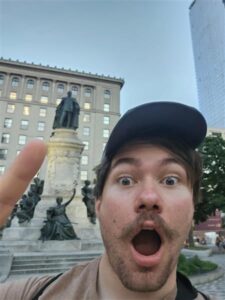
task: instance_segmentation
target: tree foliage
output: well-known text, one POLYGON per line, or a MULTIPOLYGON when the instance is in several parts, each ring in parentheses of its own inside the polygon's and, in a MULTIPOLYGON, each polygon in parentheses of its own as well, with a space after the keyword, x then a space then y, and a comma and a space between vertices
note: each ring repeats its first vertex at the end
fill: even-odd
POLYGON ((200 154, 201 153, 203 161, 203 174, 201 192, 202 190, 202 200, 196 205, 196 209, 194 218, 196 223, 198 223, 206 220, 208 216, 213 214, 217 208, 225 212, 225 140, 220 136, 207 136, 204 142, 199 149, 200 154))

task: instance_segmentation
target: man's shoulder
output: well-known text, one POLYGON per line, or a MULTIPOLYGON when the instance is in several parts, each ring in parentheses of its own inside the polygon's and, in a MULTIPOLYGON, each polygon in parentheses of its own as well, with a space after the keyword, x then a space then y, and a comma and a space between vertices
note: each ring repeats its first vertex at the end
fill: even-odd
POLYGON ((48 276, 36 277, 38 276, 16 280, 8 281, 0 284, 0 294, 2 298, 1 299, 7 300, 11 300, 13 299, 17 300, 32 299, 32 297, 36 292, 38 290, 44 285, 51 279, 51 276, 46 275, 48 276))
MULTIPOLYGON (((35 299, 34 297, 41 291, 42 299, 54 299, 56 300, 65 298, 65 290, 67 294, 67 296, 75 293, 79 296, 81 296, 88 292, 91 288, 94 290, 89 292, 93 294, 95 293, 94 289, 95 283, 94 283, 97 278, 98 267, 100 259, 100 257, 92 261, 81 263, 76 265, 64 273, 57 276, 30 277, 27 279, 8 282, 0 285, 0 291, 1 299, 8 300, 13 300, 35 299)), ((72 296, 66 299, 73 299, 72 296)))
POLYGON ((46 290, 43 294, 45 300, 49 299, 50 296, 54 295, 54 300, 60 300, 65 298, 65 290, 66 294, 67 300, 74 299, 96 299, 96 285, 98 272, 99 264, 101 257, 98 258, 91 261, 79 264, 76 265, 56 279, 46 290))
POLYGON ((85 273, 90 274, 90 272, 95 271, 98 269, 99 263, 101 257, 99 257, 90 261, 82 262, 74 266, 69 270, 62 275, 65 275, 70 274, 76 277, 80 275, 84 275, 85 273))

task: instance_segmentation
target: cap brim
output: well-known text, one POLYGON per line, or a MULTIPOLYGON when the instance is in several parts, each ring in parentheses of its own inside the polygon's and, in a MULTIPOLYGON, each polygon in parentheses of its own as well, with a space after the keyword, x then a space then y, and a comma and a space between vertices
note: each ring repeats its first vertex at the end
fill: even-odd
POLYGON ((194 108, 180 103, 172 102, 151 102, 136 107, 126 112, 120 119, 114 128, 105 147, 104 156, 111 158, 119 149, 123 145, 130 140, 143 137, 164 137, 182 142, 193 149, 197 148, 203 141, 206 135, 207 129, 206 121, 200 112, 194 108))

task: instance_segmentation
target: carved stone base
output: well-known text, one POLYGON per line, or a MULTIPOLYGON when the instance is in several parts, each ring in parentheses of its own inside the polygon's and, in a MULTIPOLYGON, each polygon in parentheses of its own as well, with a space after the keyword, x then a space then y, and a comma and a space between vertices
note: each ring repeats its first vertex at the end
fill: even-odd
POLYGON ((81 154, 83 150, 84 146, 81 140, 77 136, 77 132, 73 130, 69 129, 55 129, 52 136, 49 141, 48 146, 48 159, 46 176, 45 180, 43 196, 54 197, 59 196, 66 197, 70 197, 73 189, 79 183, 80 163, 81 154))

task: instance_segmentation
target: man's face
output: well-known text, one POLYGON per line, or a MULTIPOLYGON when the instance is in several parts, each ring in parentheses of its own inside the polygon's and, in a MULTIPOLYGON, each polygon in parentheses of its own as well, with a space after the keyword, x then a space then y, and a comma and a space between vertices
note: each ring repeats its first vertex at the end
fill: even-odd
POLYGON ((126 288, 136 291, 155 291, 161 288, 171 277, 175 278, 176 266, 180 250, 188 234, 192 222, 193 212, 192 189, 188 180, 186 170, 176 159, 172 154, 160 147, 147 144, 132 144, 121 149, 113 159, 101 198, 96 201, 96 209, 100 223, 101 231, 106 250, 106 255, 113 270, 126 288))

